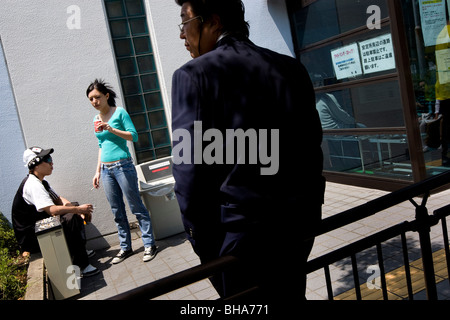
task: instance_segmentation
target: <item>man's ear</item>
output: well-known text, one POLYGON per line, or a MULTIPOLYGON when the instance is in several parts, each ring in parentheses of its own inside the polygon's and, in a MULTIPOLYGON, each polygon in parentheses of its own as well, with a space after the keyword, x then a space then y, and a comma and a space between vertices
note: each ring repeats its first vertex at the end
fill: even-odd
POLYGON ((217 32, 222 33, 223 26, 220 18, 217 14, 213 14, 209 20, 207 21, 210 23, 211 29, 213 32, 217 32))

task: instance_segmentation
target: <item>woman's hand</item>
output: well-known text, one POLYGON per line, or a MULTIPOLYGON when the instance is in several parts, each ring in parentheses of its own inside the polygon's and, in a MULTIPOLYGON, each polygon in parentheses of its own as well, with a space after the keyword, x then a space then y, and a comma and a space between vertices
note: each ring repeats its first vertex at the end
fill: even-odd
POLYGON ((100 128, 102 128, 102 130, 106 130, 112 133, 114 129, 114 128, 110 126, 107 122, 100 122, 98 126, 100 128))
POLYGON ((96 190, 97 189, 100 187, 100 174, 101 173, 97 172, 94 177, 93 180, 93 186, 96 190))
POLYGON ((104 130, 106 130, 115 135, 119 137, 129 141, 133 141, 133 137, 131 133, 127 131, 123 131, 110 126, 109 124, 105 122, 102 122, 98 125, 104 130))

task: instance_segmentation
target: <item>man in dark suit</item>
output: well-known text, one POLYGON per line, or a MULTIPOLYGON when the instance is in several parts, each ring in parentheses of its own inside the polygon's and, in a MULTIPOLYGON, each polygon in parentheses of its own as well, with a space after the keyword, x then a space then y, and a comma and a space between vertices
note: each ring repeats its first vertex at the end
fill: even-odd
POLYGON ((204 263, 225 255, 233 255, 241 260, 241 267, 213 279, 213 283, 221 297, 229 297, 248 287, 259 287, 256 297, 271 298, 295 298, 304 297, 306 285, 305 264, 314 240, 303 241, 303 235, 315 228, 320 223, 325 184, 322 174, 323 157, 321 148, 322 132, 320 121, 316 110, 314 90, 305 68, 295 59, 257 46, 248 39, 250 29, 244 19, 244 8, 241 0, 175 0, 181 7, 180 36, 193 59, 174 73, 172 91, 174 159, 173 173, 176 181, 175 189, 186 231, 195 251, 204 263))

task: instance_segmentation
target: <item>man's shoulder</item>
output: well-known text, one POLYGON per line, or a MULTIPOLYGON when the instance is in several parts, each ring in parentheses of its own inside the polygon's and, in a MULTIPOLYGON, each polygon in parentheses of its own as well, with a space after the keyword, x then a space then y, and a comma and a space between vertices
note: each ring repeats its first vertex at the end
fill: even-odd
POLYGON ((28 194, 32 192, 35 192, 35 190, 40 190, 45 189, 43 182, 41 182, 38 178, 33 175, 30 175, 26 181, 23 188, 23 192, 24 194, 28 194))
POLYGON ((26 180, 24 186, 24 187, 27 186, 42 185, 42 183, 35 175, 31 174, 26 178, 26 180))
POLYGON ((294 57, 279 53, 267 48, 259 46, 247 39, 235 39, 231 37, 226 38, 221 40, 215 49, 197 58, 187 62, 176 71, 177 72, 197 73, 208 69, 213 66, 224 67, 229 64, 235 65, 238 64, 242 64, 246 66, 254 64, 261 64, 265 63, 272 64, 276 64, 278 60, 284 64, 300 65, 299 63, 294 57))

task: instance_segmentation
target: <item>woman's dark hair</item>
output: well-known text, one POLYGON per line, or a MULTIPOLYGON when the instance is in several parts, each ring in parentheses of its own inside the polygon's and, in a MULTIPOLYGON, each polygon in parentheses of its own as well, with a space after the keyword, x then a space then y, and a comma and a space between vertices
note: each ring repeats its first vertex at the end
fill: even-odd
POLYGON ((105 95, 109 93, 108 104, 111 106, 116 106, 115 102, 115 98, 117 97, 116 93, 111 89, 113 88, 103 80, 101 79, 95 79, 88 87, 86 91, 86 96, 89 96, 89 93, 95 89, 99 91, 103 94, 105 95))
POLYGON ((245 7, 241 0, 175 0, 177 4, 181 6, 186 2, 190 3, 195 14, 201 16, 204 20, 208 20, 213 14, 217 14, 220 17, 223 28, 222 32, 227 32, 231 35, 249 37, 249 25, 245 20, 245 7))

